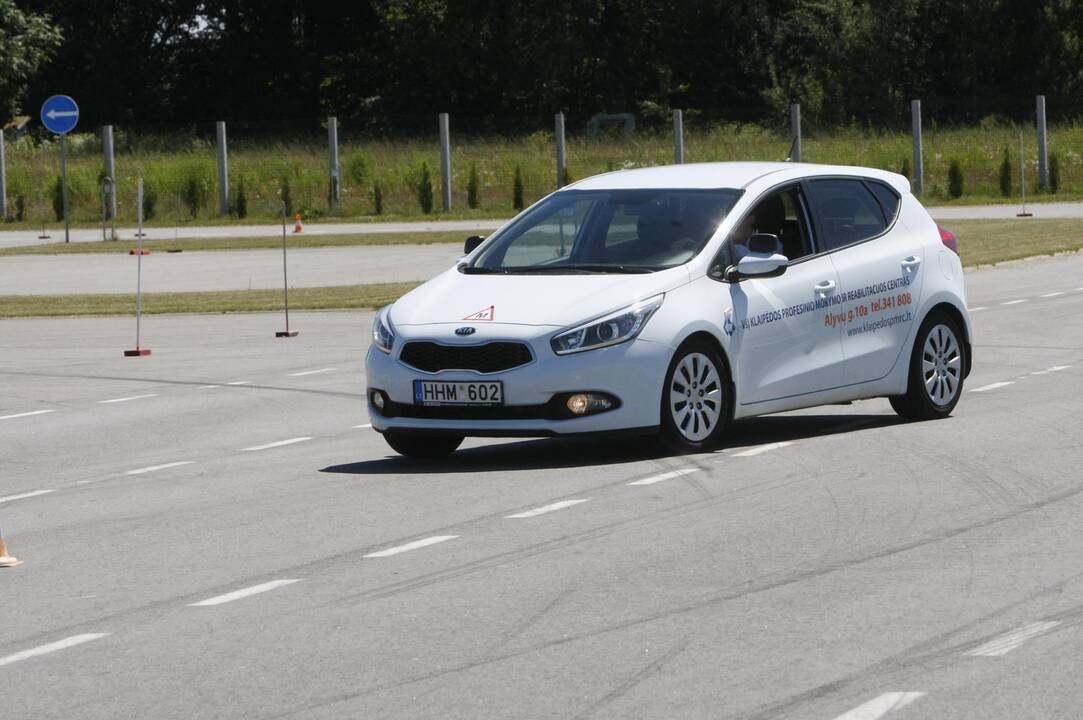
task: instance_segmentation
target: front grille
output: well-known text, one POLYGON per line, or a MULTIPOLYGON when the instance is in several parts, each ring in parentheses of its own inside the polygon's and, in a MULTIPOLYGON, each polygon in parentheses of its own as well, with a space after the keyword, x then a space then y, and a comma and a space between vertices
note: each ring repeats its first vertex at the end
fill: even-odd
POLYGON ((443 345, 432 342, 412 341, 405 344, 400 353, 400 359, 403 363, 427 373, 435 373, 447 370, 471 370, 485 374, 489 374, 512 369, 531 362, 532 356, 528 345, 516 342, 493 342, 477 345, 443 345))

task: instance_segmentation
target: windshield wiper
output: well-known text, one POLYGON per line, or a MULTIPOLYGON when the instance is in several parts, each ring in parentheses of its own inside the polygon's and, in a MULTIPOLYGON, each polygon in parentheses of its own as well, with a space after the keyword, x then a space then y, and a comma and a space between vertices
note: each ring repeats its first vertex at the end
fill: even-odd
POLYGON ((492 268, 462 264, 457 267, 459 271, 464 274, 509 274, 506 268, 492 268))
POLYGON ((537 274, 560 273, 564 272, 573 273, 604 274, 608 273, 619 274, 641 274, 655 272, 653 268, 642 266, 594 264, 566 264, 564 265, 550 265, 504 268, 504 271, 510 274, 537 274))

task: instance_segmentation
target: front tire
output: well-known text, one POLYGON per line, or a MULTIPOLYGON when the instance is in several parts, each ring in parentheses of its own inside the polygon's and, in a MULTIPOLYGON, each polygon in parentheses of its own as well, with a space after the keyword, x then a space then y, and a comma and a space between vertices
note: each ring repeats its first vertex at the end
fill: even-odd
POLYGON ((388 431, 383 434, 385 440, 391 448, 401 455, 418 460, 433 460, 450 456, 460 445, 465 438, 461 435, 429 435, 405 434, 393 431, 388 431))
POLYGON ((689 453, 711 450, 719 444, 724 430, 732 416, 732 396, 730 379, 725 363, 713 345, 703 340, 693 339, 682 344, 674 355, 667 371, 661 399, 661 439, 669 450, 679 453, 689 453))
POLYGON ((908 386, 906 394, 890 398, 891 405, 900 416, 912 420, 929 420, 947 417, 953 410, 961 397, 967 358, 963 335, 956 321, 944 311, 933 311, 923 322, 916 337, 909 364, 908 386))

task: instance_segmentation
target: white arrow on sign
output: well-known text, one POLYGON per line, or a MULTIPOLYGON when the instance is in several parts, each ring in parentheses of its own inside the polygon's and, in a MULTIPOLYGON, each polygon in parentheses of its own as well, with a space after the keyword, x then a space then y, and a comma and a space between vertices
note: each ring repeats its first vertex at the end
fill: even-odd
POLYGON ((46 116, 52 119, 63 117, 76 117, 79 115, 78 111, 63 111, 51 110, 46 113, 46 116))

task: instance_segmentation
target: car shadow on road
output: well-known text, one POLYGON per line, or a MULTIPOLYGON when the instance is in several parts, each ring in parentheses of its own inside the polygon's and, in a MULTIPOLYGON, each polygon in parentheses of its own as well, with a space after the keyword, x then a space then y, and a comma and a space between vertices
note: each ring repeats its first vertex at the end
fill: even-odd
MULTIPOLYGON (((418 461, 396 455, 388 448, 386 457, 324 467, 320 472, 361 475, 461 473, 521 470, 581 468, 671 457, 653 438, 644 436, 592 438, 586 437, 532 439, 512 442, 502 442, 457 450, 451 457, 430 461, 418 461)), ((895 414, 792 414, 760 417, 734 423, 728 432, 721 451, 778 442, 789 442, 824 436, 877 429, 905 423, 895 414)))

